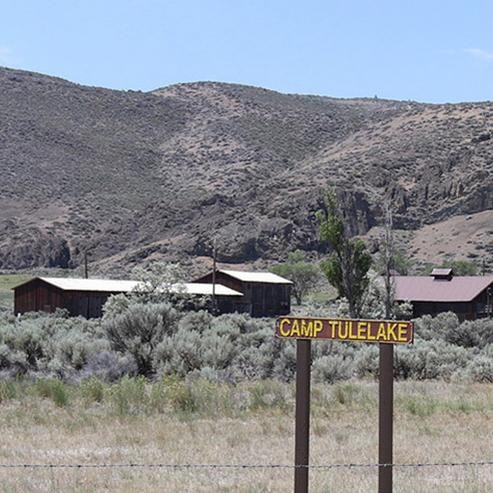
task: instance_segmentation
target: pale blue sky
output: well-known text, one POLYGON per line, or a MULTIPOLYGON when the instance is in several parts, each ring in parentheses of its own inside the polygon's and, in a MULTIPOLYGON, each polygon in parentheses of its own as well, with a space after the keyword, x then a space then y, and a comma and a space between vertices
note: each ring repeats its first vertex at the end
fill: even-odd
POLYGON ((204 80, 244 83, 292 93, 317 94, 339 97, 372 96, 433 102, 493 100, 493 1, 485 0, 345 0, 42 0, 0 0, 0 65, 45 73, 83 84, 122 89, 149 90, 175 83, 204 80))

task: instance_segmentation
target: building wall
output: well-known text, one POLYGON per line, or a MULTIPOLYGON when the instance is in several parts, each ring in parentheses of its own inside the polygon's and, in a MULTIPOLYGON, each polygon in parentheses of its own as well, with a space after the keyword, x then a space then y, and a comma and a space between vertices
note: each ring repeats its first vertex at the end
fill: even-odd
POLYGON ((30 312, 43 311, 50 313, 54 312, 58 308, 64 308, 63 291, 40 280, 37 279, 18 287, 14 291, 14 314, 30 312))
MULTIPOLYGON (((234 311, 241 313, 247 313, 255 317, 284 315, 290 312, 291 284, 258 283, 244 282, 221 272, 216 272, 216 282, 242 293, 243 297, 234 301, 234 311)), ((193 282, 212 283, 212 272, 193 282)))
POLYGON ((110 295, 117 293, 77 291, 66 291, 64 294, 64 306, 72 316, 82 316, 86 318, 100 318, 103 314, 103 307, 110 295))
POLYGON ((487 316, 487 297, 486 290, 481 293, 473 300, 469 302, 453 302, 449 303, 437 302, 413 302, 413 317, 419 317, 427 314, 434 316, 440 313, 447 312, 452 312, 456 314, 461 321, 466 320, 475 320, 475 319, 487 316))
POLYGON ((102 308, 109 296, 117 293, 99 292, 71 291, 64 291, 41 280, 37 279, 18 287, 14 291, 14 314, 40 311, 52 313, 58 308, 67 309, 71 316, 82 316, 86 318, 97 318, 102 316, 102 308))

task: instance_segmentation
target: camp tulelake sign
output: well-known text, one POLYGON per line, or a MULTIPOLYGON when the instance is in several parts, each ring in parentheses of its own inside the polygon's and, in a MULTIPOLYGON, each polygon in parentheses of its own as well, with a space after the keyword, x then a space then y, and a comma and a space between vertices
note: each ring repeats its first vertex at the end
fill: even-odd
POLYGON ((304 317, 282 317, 276 320, 275 335, 283 339, 296 339, 296 391, 295 414, 295 456, 294 493, 308 493, 309 473, 309 437, 311 340, 331 340, 351 342, 367 342, 379 344, 379 414, 378 434, 379 438, 378 455, 378 493, 392 493, 393 429, 393 345, 413 343, 413 323, 408 321, 347 319, 304 317))
POLYGON ((369 342, 399 344, 407 344, 413 342, 413 324, 408 321, 362 320, 284 317, 277 320, 276 325, 276 336, 283 338, 310 339, 327 339, 357 342, 369 342))

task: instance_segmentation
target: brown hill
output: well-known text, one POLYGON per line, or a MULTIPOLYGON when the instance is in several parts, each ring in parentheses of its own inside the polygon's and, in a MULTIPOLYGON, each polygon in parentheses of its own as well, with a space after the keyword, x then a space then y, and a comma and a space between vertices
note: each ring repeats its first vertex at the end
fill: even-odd
MULTIPOLYGON (((212 236, 217 238, 222 262, 249 262, 261 259, 277 259, 293 248, 318 249, 314 212, 323 204, 323 192, 335 185, 351 218, 353 233, 364 234, 379 222, 382 199, 391 196, 396 210, 395 224, 401 230, 412 230, 456 216, 493 209, 493 103, 433 105, 373 99, 344 100, 312 96, 286 95, 258 88, 210 82, 177 85, 147 93, 86 87, 48 76, 0 68, 0 269, 77 265, 83 248, 90 248, 92 259, 125 266, 151 258, 175 259, 208 255, 212 236)), ((492 242, 491 229, 480 241, 488 247, 492 242)))

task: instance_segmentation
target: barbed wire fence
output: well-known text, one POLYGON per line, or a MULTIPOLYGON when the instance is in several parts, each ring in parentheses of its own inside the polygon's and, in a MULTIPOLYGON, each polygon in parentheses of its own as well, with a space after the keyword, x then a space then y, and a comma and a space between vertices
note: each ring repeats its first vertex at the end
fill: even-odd
POLYGON ((231 469, 291 469, 306 468, 312 470, 349 469, 366 469, 384 467, 403 468, 407 469, 412 468, 466 467, 480 467, 493 466, 493 460, 486 460, 482 461, 456 462, 412 463, 399 463, 389 464, 367 463, 339 463, 315 465, 260 464, 202 464, 196 463, 184 464, 162 463, 52 463, 0 463, 0 469, 72 469, 96 469, 127 468, 180 470, 187 469, 191 470, 198 469, 224 470, 231 469))
POLYGON ((394 472, 394 483, 397 490, 428 492, 434 487, 438 493, 453 491, 485 493, 493 490, 493 460, 448 461, 381 464, 374 462, 346 462, 304 465, 297 465, 286 463, 212 463, 190 462, 175 463, 170 461, 93 461, 65 461, 61 456, 58 460, 6 462, 0 463, 0 491, 23 491, 26 484, 30 485, 30 491, 46 492, 69 490, 77 491, 98 490, 104 487, 116 491, 133 489, 153 493, 164 485, 169 492, 197 491, 217 491, 220 484, 222 491, 290 491, 296 470, 309 469, 311 490, 318 492, 337 492, 342 493, 372 491, 376 488, 379 467, 392 467, 394 472))

